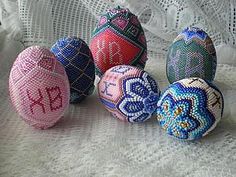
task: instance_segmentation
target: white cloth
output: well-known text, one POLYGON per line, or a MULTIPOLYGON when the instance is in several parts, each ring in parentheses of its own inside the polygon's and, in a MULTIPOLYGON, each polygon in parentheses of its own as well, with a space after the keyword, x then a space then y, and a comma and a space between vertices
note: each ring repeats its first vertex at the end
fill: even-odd
POLYGON ((51 176, 120 176, 124 177, 158 176, 221 177, 236 177, 236 52, 235 48, 236 32, 235 22, 236 14, 236 0, 223 1, 217 0, 208 1, 204 0, 148 0, 144 1, 138 0, 99 0, 95 1, 89 0, 1 0, 0 5, 0 20, 2 24, 0 28, 0 167, 0 176, 51 176), (218 64, 215 82, 224 94, 225 102, 224 116, 214 131, 200 140, 191 142, 181 141, 170 137, 161 129, 154 117, 150 120, 142 124, 133 124, 125 123, 115 119, 107 112, 99 101, 96 92, 80 104, 70 106, 64 117, 56 126, 48 130, 36 130, 24 123, 15 112, 10 102, 8 94, 8 78, 11 66, 18 53, 25 47, 37 44, 49 47, 59 38, 68 35, 77 35, 89 42, 97 17, 108 8, 118 4, 127 7, 139 17, 145 30, 147 38, 149 59, 145 68, 158 82, 162 90, 168 85, 165 73, 165 54, 170 43, 182 28, 189 25, 199 26, 206 30, 212 38, 217 50, 218 64))

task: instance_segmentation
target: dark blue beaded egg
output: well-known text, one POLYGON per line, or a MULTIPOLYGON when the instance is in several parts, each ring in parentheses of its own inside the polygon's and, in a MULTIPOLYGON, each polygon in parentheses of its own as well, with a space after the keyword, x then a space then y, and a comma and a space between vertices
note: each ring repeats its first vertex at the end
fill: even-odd
POLYGON ((57 59, 59 61, 64 65, 70 84, 70 103, 76 103, 80 102, 93 92, 94 88, 95 70, 94 60, 93 59, 92 54, 87 44, 81 39, 77 37, 65 37, 60 39, 52 46, 51 51, 53 52, 57 59))

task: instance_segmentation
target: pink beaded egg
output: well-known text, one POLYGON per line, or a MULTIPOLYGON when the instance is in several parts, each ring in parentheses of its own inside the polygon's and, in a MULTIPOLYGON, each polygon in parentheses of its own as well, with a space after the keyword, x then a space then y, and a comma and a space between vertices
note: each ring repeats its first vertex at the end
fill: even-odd
POLYGON ((150 74, 136 67, 127 65, 118 65, 109 69, 105 72, 98 84, 98 91, 99 97, 101 102, 109 112, 111 112, 113 116, 121 120, 131 122, 143 122, 149 119, 155 111, 157 106, 157 102, 160 94, 160 90, 157 83, 150 74))
POLYGON ((21 118, 29 124, 36 128, 42 129, 46 129, 54 125, 62 116, 65 110, 69 104, 69 82, 64 67, 57 61, 55 57, 48 49, 38 46, 33 46, 26 49, 19 54, 14 63, 11 70, 9 80, 9 90, 11 99, 14 106, 21 118))

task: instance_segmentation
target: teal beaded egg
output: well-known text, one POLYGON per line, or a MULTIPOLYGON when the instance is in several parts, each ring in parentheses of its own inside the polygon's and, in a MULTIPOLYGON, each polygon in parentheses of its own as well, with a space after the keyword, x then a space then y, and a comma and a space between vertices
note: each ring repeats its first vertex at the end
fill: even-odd
POLYGON ((214 45, 211 39, 207 33, 201 29, 194 27, 188 27, 181 32, 176 38, 171 45, 168 50, 166 65, 166 69, 167 77, 170 83, 186 78, 193 77, 198 77, 208 81, 213 81, 215 76, 216 71, 217 61, 216 53, 214 45))
POLYGON ((162 128, 165 129, 168 134, 181 139, 191 140, 198 139, 206 135, 215 128, 217 124, 220 120, 222 116, 224 104, 223 99, 223 95, 217 87, 210 83, 200 78, 187 78, 173 83, 164 91, 159 100, 157 104, 157 118, 162 128))

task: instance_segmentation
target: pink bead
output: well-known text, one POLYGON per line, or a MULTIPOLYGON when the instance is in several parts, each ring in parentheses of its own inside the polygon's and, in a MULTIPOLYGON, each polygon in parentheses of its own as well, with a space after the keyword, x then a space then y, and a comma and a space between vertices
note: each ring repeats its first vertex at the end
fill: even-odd
POLYGON ((62 116, 65 110, 69 104, 69 83, 64 67, 58 62, 53 54, 47 49, 42 47, 37 46, 33 46, 26 49, 19 54, 13 65, 10 73, 9 82, 9 86, 10 96, 13 104, 15 108, 23 120, 25 120, 28 124, 40 129, 46 129, 54 125, 62 116))

